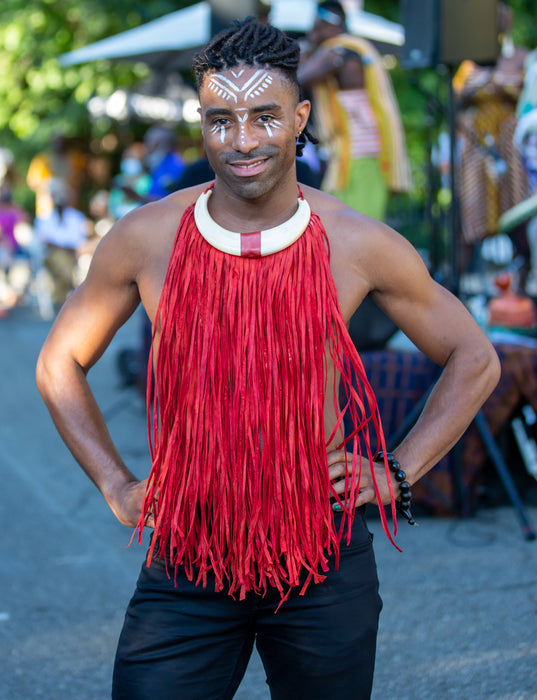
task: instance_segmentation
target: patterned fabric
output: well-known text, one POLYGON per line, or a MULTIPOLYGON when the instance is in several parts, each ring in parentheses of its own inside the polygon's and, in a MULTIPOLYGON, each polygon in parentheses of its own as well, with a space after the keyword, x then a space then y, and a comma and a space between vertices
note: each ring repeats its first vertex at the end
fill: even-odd
POLYGON ((337 98, 345 113, 348 122, 350 154, 351 160, 363 157, 379 156, 381 148, 380 137, 377 121, 366 90, 361 88, 351 90, 340 90, 337 94, 337 98))
MULTIPOLYGON (((388 446, 393 447, 393 436, 402 426, 411 412, 439 376, 440 368, 420 352, 400 352, 384 350, 362 353, 361 357, 372 387, 376 395, 388 446)), ((487 449, 474 423, 472 423, 461 439, 459 452, 445 457, 412 487, 413 503, 430 513, 439 516, 455 515, 459 506, 456 489, 460 487, 467 515, 476 511, 479 489, 486 479, 486 469, 489 463, 487 449), (451 459, 460 459, 460 472, 461 482, 457 487, 451 459)), ((537 350, 519 345, 501 344, 494 346, 500 359, 502 371, 499 383, 482 408, 482 412, 493 435, 497 437, 509 422, 521 405, 528 404, 537 412, 537 350)))
POLYGON ((457 180, 463 240, 467 243, 474 243, 498 232, 498 221, 501 214, 522 201, 529 195, 529 188, 520 154, 512 142, 517 123, 516 110, 516 100, 521 89, 523 77, 521 73, 503 73, 501 84, 494 77, 494 68, 481 67, 469 61, 464 61, 454 79, 454 88, 462 99, 469 101, 469 105, 460 111, 457 124, 460 138, 457 180))

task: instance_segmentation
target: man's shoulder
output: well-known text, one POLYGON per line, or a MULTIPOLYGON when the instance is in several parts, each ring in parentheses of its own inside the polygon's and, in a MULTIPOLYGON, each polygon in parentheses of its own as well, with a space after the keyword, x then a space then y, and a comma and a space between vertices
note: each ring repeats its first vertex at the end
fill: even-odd
POLYGON ((381 222, 366 215, 354 209, 334 196, 310 187, 302 186, 303 192, 313 212, 318 215, 330 240, 334 238, 340 239, 349 236, 353 239, 374 235, 384 229, 385 225, 381 222))
POLYGON ((119 249, 123 250, 125 255, 133 254, 146 259, 155 252, 169 247, 172 243, 183 216, 188 207, 194 203, 204 187, 198 186, 175 192, 156 201, 141 206, 129 212, 118 221, 107 235, 110 248, 112 243, 119 249))
POLYGON ((387 268, 406 258, 408 245, 396 231, 384 223, 355 210, 333 196, 307 188, 302 188, 313 212, 318 216, 326 232, 330 248, 331 267, 335 275, 357 273, 374 286, 376 272, 381 264, 387 268))
POLYGON ((135 209, 130 212, 123 218, 125 225, 142 230, 149 225, 153 229, 158 227, 161 228, 175 225, 177 227, 183 215, 188 207, 192 205, 203 191, 208 187, 210 183, 204 183, 204 184, 179 190, 152 202, 146 204, 135 209))
POLYGON ((92 264, 92 279, 99 280, 100 285, 104 279, 123 285, 135 283, 138 287, 146 310, 156 312, 156 306, 165 276, 177 231, 187 208, 195 202, 197 196, 202 189, 198 187, 174 193, 157 201, 136 208, 121 218, 103 238, 96 250, 92 264))

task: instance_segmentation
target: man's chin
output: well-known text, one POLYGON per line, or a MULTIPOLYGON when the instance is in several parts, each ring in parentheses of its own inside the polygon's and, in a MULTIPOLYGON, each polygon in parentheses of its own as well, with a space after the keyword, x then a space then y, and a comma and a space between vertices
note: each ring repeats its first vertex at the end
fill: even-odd
POLYGON ((274 185, 272 178, 269 182, 266 178, 261 178, 258 176, 250 177, 228 177, 222 178, 230 190, 236 195, 245 199, 256 199, 267 194, 273 189, 274 185))

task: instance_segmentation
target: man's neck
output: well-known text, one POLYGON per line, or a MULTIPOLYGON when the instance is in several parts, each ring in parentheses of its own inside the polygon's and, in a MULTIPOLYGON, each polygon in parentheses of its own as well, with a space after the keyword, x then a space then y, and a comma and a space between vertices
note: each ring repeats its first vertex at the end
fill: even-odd
POLYGON ((297 211, 297 200, 299 195, 298 184, 295 179, 294 185, 278 188, 278 192, 273 190, 262 196, 250 199, 238 196, 217 179, 214 188, 209 204, 209 211, 214 220, 223 227, 231 231, 246 232, 269 229, 282 223, 290 218, 297 211))

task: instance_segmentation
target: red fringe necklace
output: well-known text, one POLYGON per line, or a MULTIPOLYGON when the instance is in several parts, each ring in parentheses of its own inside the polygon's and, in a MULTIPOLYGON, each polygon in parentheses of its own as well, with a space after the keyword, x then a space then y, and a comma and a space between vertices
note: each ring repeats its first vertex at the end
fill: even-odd
MULTIPOLYGON (((154 364, 151 352, 147 396, 152 467, 138 528, 140 541, 149 513, 154 515, 155 531, 147 558, 166 557, 174 567, 183 566, 188 578, 206 586, 209 571, 215 575, 215 588, 243 598, 247 591, 263 592, 275 586, 284 599, 291 587, 324 580, 330 554, 338 565, 339 542, 344 535, 349 541, 354 509, 344 506, 357 498, 363 464, 372 462, 369 430, 372 423, 379 447, 386 451, 376 401, 343 319, 329 265, 329 243, 320 219, 312 213, 303 235, 282 251, 259 258, 227 254, 209 244, 197 230, 193 205, 188 208, 179 224, 155 322, 160 334, 154 364), (345 478, 345 495, 339 498, 329 482, 326 446, 339 435, 339 447, 347 446, 353 473, 345 478), (326 437, 324 427, 325 398, 334 402, 337 419, 332 435, 326 437), (331 497, 343 506, 342 526, 336 532, 331 497), (354 431, 344 438, 343 415, 350 416, 354 431), (330 360, 335 367, 333 386, 328 386, 327 368, 330 360), (345 397, 342 409, 338 408, 338 376, 345 397), (360 452, 360 437, 366 454, 360 452)), ((392 542, 383 508, 379 507, 383 528, 392 542)), ((392 493, 392 519, 396 523, 392 493)), ((256 255, 249 243, 248 256, 256 255)))

